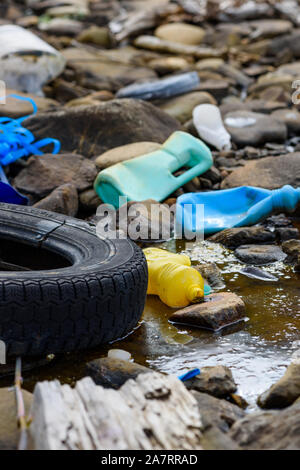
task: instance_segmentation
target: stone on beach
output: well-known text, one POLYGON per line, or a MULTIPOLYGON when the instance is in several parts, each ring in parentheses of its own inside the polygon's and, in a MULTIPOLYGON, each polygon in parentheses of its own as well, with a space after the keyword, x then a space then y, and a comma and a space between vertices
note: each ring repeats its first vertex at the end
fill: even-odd
POLYGON ((120 99, 102 103, 97 106, 78 107, 59 110, 55 112, 41 113, 28 119, 24 123, 35 135, 37 139, 54 136, 61 141, 62 151, 79 153, 87 157, 95 157, 112 148, 141 141, 150 141, 162 143, 175 131, 180 129, 180 123, 150 103, 132 99, 120 99))
POLYGON ((45 197, 55 189, 64 184, 72 183, 79 192, 91 187, 97 174, 96 165, 82 156, 75 154, 62 154, 56 155, 48 154, 31 156, 28 162, 27 166, 19 172, 14 181, 15 186, 21 191, 34 197, 39 198, 45 197))
POLYGON ((300 396, 300 359, 298 358, 293 361, 288 367, 283 377, 279 381, 274 384, 266 391, 258 397, 258 403, 261 408, 269 409, 280 408, 284 408, 289 406, 295 402, 300 396))
POLYGON ((216 331, 231 324, 244 319, 246 315, 245 303, 235 293, 221 292, 216 294, 211 294, 205 297, 205 301, 202 303, 192 305, 184 308, 173 313, 169 319, 173 323, 184 324, 216 331))
POLYGON ((242 167, 235 170, 221 182, 221 188, 224 189, 242 186, 255 186, 267 189, 277 189, 286 184, 296 187, 300 187, 300 152, 296 152, 276 157, 268 157, 248 162, 242 167))
POLYGON ((286 258, 286 254, 281 250, 281 248, 275 245, 256 245, 242 245, 237 248, 234 252, 238 259, 244 262, 249 264, 253 264, 262 265, 284 260, 286 258))
POLYGON ((97 385, 101 385, 106 388, 110 388, 119 389, 128 379, 135 379, 138 375, 151 372, 149 368, 143 366, 136 363, 119 359, 105 358, 97 359, 90 362, 86 365, 86 375, 90 376, 97 385))
POLYGON ((225 366, 219 365, 220 366, 206 367, 201 367, 201 373, 195 377, 184 382, 185 386, 190 390, 194 390, 200 392, 207 393, 218 398, 225 398, 236 392, 237 386, 233 378, 232 373, 229 368, 225 366))
POLYGON ((239 227, 226 229, 219 232, 209 237, 209 240, 216 243, 220 243, 229 248, 233 249, 246 244, 255 244, 262 243, 271 242, 275 241, 275 234, 271 231, 262 226, 255 226, 251 227, 239 227))
POLYGON ((95 160, 96 167, 100 169, 104 169, 115 164, 153 152, 161 148, 161 144, 153 142, 138 142, 129 144, 114 148, 105 152, 97 157, 95 160))

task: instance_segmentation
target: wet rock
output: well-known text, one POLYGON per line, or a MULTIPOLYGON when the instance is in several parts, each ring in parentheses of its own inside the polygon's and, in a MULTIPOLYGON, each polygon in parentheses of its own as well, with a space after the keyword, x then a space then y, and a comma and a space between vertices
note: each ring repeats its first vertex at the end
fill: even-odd
POLYGON ((88 189, 82 192, 81 192, 79 197, 80 205, 85 211, 95 211, 102 202, 101 200, 93 189, 88 189))
POLYGON ((13 94, 26 97, 33 99, 37 106, 39 112, 42 112, 53 109, 59 106, 58 102, 52 99, 25 93, 18 91, 7 89, 5 94, 7 95, 5 104, 1 102, 0 111, 0 116, 6 116, 10 118, 17 118, 25 116, 32 114, 33 110, 32 106, 29 101, 20 100, 7 96, 13 94))
POLYGON ((100 169, 104 169, 115 164, 134 158, 138 157, 145 154, 153 152, 161 148, 161 144, 153 142, 138 142, 130 144, 121 146, 107 151, 102 154, 95 159, 96 166, 100 169))
POLYGON ((272 117, 259 113, 255 113, 243 110, 226 114, 224 121, 227 129, 231 135, 232 139, 237 145, 242 147, 246 145, 250 145, 254 146, 258 145, 262 145, 267 142, 284 142, 287 137, 287 130, 284 123, 272 117))
POLYGON ((221 9, 219 16, 219 19, 225 21, 238 21, 272 17, 274 13, 273 7, 267 3, 269 2, 262 2, 258 3, 250 0, 239 4, 235 4, 230 3, 225 9, 221 9))
POLYGON ((74 100, 68 101, 65 105, 65 107, 88 106, 92 106, 99 105, 100 103, 112 100, 114 96, 110 91, 106 90, 102 90, 97 92, 91 93, 85 96, 73 99, 74 100))
POLYGON ((215 263, 209 263, 205 264, 193 265, 193 268, 197 269, 200 273, 207 281, 209 285, 213 288, 218 289, 224 288, 224 282, 221 271, 217 266, 215 263))
POLYGON ((291 33, 283 36, 274 38, 269 45, 267 52, 269 55, 273 55, 275 56, 284 50, 289 50, 295 58, 300 58, 300 30, 298 29, 291 33))
POLYGON ((186 307, 173 313, 169 319, 172 322, 185 324, 216 331, 224 327, 241 320, 245 317, 245 306, 243 301, 234 293, 223 292, 206 296, 204 302, 186 307))
POLYGON ((297 228, 289 227, 282 227, 276 229, 276 234, 281 242, 288 241, 286 240, 298 239, 299 237, 299 232, 297 228))
POLYGON ((109 84, 112 80, 116 81, 112 85, 119 87, 127 85, 135 81, 145 79, 153 79, 157 77, 154 71, 148 68, 136 65, 130 63, 126 63, 126 56, 122 62, 121 58, 116 60, 114 56, 114 50, 104 51, 71 47, 63 50, 62 53, 66 59, 69 66, 76 72, 77 76, 83 80, 83 77, 86 77, 85 85, 90 81, 91 88, 96 89, 100 89, 96 85, 97 81, 101 80, 100 90, 103 86, 103 82, 106 80, 109 84))
POLYGON ((275 240, 275 234, 266 228, 262 226, 255 226, 251 227, 244 227, 230 228, 217 233, 208 239, 213 242, 220 243, 229 248, 232 249, 239 247, 240 245, 271 242, 275 240))
POLYGON ((224 433, 227 433, 235 422, 245 417, 245 412, 235 405, 230 403, 223 399, 219 399, 212 396, 206 393, 202 393, 198 391, 191 391, 192 395, 194 396, 197 401, 201 416, 204 430, 206 430, 213 426, 217 428, 224 433))
POLYGON ((112 39, 111 41, 111 36, 108 28, 106 27, 102 27, 96 26, 94 25, 82 31, 77 38, 78 41, 84 43, 90 43, 98 45, 104 47, 108 47, 111 45, 112 39))
POLYGON ((105 358, 101 358, 87 363, 85 373, 92 378, 97 385, 100 385, 106 388, 110 388, 119 389, 128 379, 135 379, 138 375, 151 372, 149 368, 143 366, 136 363, 119 359, 105 358))
POLYGON ((296 358, 288 367, 283 377, 279 381, 272 385, 269 389, 259 396, 257 401, 258 405, 262 408, 268 409, 277 408, 284 408, 289 406, 295 402, 300 396, 300 359, 296 358))
POLYGON ((40 22, 38 28, 42 31, 55 35, 60 36, 77 36, 83 29, 83 23, 77 20, 72 19, 68 18, 53 18, 46 22, 40 22))
MULTIPOLYGON (((74 154, 60 154, 58 155, 46 154, 41 156, 33 156, 28 160, 28 164, 17 176, 14 180, 14 184, 20 192, 23 192, 39 199, 46 196, 59 187, 67 183, 74 185, 79 192, 91 187, 97 174, 96 167, 94 163, 84 158, 83 156, 74 154)), ((62 196, 66 188, 64 188, 63 193, 59 193, 62 196)), ((55 197, 59 197, 57 192, 55 197)), ((54 198, 52 194, 52 203, 54 198)))
POLYGON ((76 216, 78 209, 78 195, 77 191, 76 186, 70 183, 60 186, 53 191, 46 197, 34 205, 34 207, 55 212, 74 217, 76 216))
POLYGON ((275 37, 292 32, 293 26, 290 21, 277 19, 267 20, 263 20, 258 20, 249 22, 248 24, 252 30, 250 35, 251 39, 256 39, 254 40, 265 38, 275 37))
POLYGON ((248 415, 244 418, 234 423, 229 432, 229 437, 233 439, 242 449, 257 450, 299 450, 300 444, 299 424, 300 420, 300 402, 283 410, 277 411, 256 412, 248 415))
POLYGON ((190 45, 182 44, 175 42, 164 40, 151 36, 144 35, 139 37, 134 41, 134 45, 139 48, 143 48, 157 52, 169 53, 177 55, 183 55, 192 56, 197 59, 214 58, 222 57, 224 54, 224 49, 217 49, 206 47, 194 46, 190 45))
POLYGON ((281 248, 275 245, 242 245, 235 250, 235 256, 242 261, 248 264, 253 264, 262 265, 284 260, 286 258, 286 254, 281 250, 281 248))
POLYGON ((221 79, 208 79, 206 80, 200 81, 200 83, 197 87, 198 92, 199 91, 206 92, 213 96, 218 102, 224 98, 229 93, 229 89, 230 85, 229 82, 221 79))
POLYGON ((192 67, 192 63, 186 59, 181 57, 174 57, 170 57, 158 58, 152 60, 148 62, 148 66, 156 71, 159 75, 163 75, 176 72, 183 71, 187 71, 192 67))
POLYGON ((223 100, 222 104, 220 107, 221 114, 225 117, 228 113, 241 110, 268 114, 272 112, 285 107, 285 104, 281 102, 273 100, 256 99, 252 99, 247 101, 242 102, 239 100, 235 100, 227 101, 223 100))
POLYGON ((290 263, 294 265, 297 272, 300 272, 300 240, 296 239, 290 239, 292 240, 288 240, 283 243, 282 244, 282 249, 287 255, 285 262, 290 263))
POLYGON ((300 114, 297 110, 293 109, 284 109, 282 110, 277 110, 272 113, 271 116, 278 120, 280 120, 286 124, 287 128, 290 136, 291 135, 298 135, 300 131, 300 114))
POLYGON ((220 183, 222 179, 222 176, 220 171, 214 166, 212 166, 209 170, 202 174, 202 177, 210 180, 213 184, 220 183))
POLYGON ((201 442, 200 440, 201 445, 204 450, 222 450, 220 451, 229 450, 240 450, 239 446, 228 436, 228 433, 224 433, 215 426, 211 425, 202 433, 201 442))
POLYGON ((234 381, 232 374, 229 368, 225 366, 219 365, 221 366, 207 367, 202 367, 199 375, 191 379, 184 382, 185 386, 190 390, 194 390, 200 392, 207 393, 218 398, 226 398, 232 393, 236 392, 237 386, 234 381))
MULTIPOLYGON (((259 100, 266 102, 266 108, 269 112, 275 110, 274 104, 273 106, 272 103, 277 104, 277 109, 281 109, 289 106, 290 102, 290 93, 284 90, 282 87, 273 85, 275 86, 270 86, 265 89, 258 94, 259 100)), ((253 101, 257 101, 254 98, 253 101)), ((262 109, 260 112, 264 112, 262 109)))
POLYGON ((161 39, 166 40, 173 42, 178 43, 189 45, 197 45, 201 43, 205 35, 205 31, 203 28, 189 24, 176 22, 178 23, 171 23, 160 26, 155 30, 155 36, 161 39))
POLYGON ((90 107, 80 107, 65 109, 51 113, 41 113, 24 121, 24 125, 32 131, 37 139, 51 136, 61 140, 62 150, 80 153, 88 157, 97 156, 109 149, 131 143, 143 141, 152 141, 162 143, 176 130, 180 130, 180 124, 168 115, 149 103, 131 99, 123 99, 121 100, 113 100, 90 107))
POLYGON ((300 187, 300 153, 296 152, 276 157, 268 157, 248 162, 245 166, 234 170, 229 176, 225 178, 221 184, 221 188, 223 189, 241 186, 245 185, 261 187, 268 189, 276 189, 281 188, 284 184, 289 184, 295 187, 300 187))
POLYGON ((117 212, 117 224, 118 228, 129 234, 127 235, 134 240, 137 235, 139 240, 168 240, 172 234, 174 226, 174 212, 170 210, 169 206, 165 204, 161 204, 154 200, 150 199, 139 202, 133 201, 129 201, 125 207, 125 212, 123 206, 120 207, 117 212))
POLYGON ((159 105, 159 108, 175 119, 177 119, 180 123, 184 123, 192 118, 193 109, 200 104, 208 103, 212 104, 216 104, 216 102, 212 95, 206 92, 196 92, 191 92, 168 100, 159 105))
POLYGON ((250 278, 257 279, 259 280, 272 282, 273 281, 278 281, 277 277, 261 269, 254 267, 250 266, 244 268, 240 270, 240 273, 250 278))
MULTIPOLYGON (((17 423, 17 411, 15 395, 13 388, 0 388, 0 414, 1 418, 0 423, 0 450, 17 450, 20 434, 20 432, 17 423)), ((33 395, 25 390, 23 390, 23 396, 25 405, 26 413, 28 414, 30 410, 33 395)))
POLYGON ((63 79, 60 77, 52 82, 51 92, 55 99, 59 101, 60 103, 64 103, 70 100, 81 98, 85 97, 85 96, 89 95, 89 90, 68 80, 63 79))

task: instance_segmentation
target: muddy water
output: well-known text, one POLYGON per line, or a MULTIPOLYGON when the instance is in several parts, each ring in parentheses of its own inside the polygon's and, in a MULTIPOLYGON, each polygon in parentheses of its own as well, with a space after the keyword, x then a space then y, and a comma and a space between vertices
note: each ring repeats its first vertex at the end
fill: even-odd
MULTIPOLYGON (((225 249, 219 245, 206 242, 197 245, 175 241, 171 241, 161 246, 174 252, 184 252, 190 256, 193 264, 209 262, 215 262, 221 270, 224 278, 225 286, 223 290, 233 291, 244 299, 247 311, 247 321, 216 333, 199 329, 174 326, 167 321, 173 310, 165 306, 154 296, 148 297, 142 320, 138 328, 128 337, 114 344, 114 346, 130 351, 135 361, 161 371, 178 375, 190 368, 224 364, 231 368, 239 388, 238 392, 250 402, 250 409, 254 407, 257 396, 281 376, 290 360, 291 354, 300 347, 300 275, 293 272, 292 268, 279 262, 263 268, 280 279, 276 282, 268 282, 250 279, 238 272, 244 265, 237 260, 231 251, 225 249)), ((54 359, 50 364, 24 374, 24 388, 32 391, 36 381, 57 379, 72 384, 85 375, 85 362, 106 355, 108 348, 100 348, 86 353, 77 353, 54 359)), ((3 382, 11 383, 11 379, 0 380, 0 386, 4 386, 3 382)))

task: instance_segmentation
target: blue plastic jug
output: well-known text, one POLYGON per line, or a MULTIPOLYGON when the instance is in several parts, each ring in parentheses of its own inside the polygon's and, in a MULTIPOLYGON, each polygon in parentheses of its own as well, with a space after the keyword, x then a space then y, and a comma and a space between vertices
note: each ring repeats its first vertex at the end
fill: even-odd
POLYGON ((117 209, 119 206, 119 196, 126 196, 129 201, 142 201, 148 199, 159 201, 166 199, 171 193, 195 177, 205 172, 212 166, 213 162, 212 156, 210 150, 203 142, 187 133, 178 131, 171 135, 168 139, 162 146, 160 150, 114 165, 100 172, 97 177, 94 186, 97 193, 103 202, 111 204, 117 209), (189 167, 187 171, 179 176, 175 176, 172 174, 182 167, 189 167))
POLYGON ((203 220, 196 220, 195 213, 195 204, 204 204, 204 234, 211 234, 229 228, 253 225, 275 212, 293 212, 300 202, 300 189, 294 189, 291 185, 286 185, 281 188, 276 190, 271 190, 255 187, 245 186, 232 189, 201 193, 188 193, 181 196, 177 199, 176 216, 176 224, 177 230, 182 230, 190 236, 193 234, 200 233, 203 229, 203 220))

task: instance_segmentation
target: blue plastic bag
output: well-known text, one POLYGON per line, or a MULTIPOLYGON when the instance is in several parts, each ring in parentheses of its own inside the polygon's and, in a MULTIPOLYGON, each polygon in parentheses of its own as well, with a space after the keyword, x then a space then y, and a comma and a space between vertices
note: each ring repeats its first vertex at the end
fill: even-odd
MULTIPOLYGON (((30 116, 26 116, 18 119, 13 119, 6 117, 0 117, 0 202, 2 202, 25 205, 28 203, 28 198, 17 192, 9 183, 4 172, 2 167, 11 164, 20 158, 32 155, 42 155, 43 153, 42 148, 50 144, 53 144, 53 154, 59 153, 60 147, 60 143, 57 139, 47 138, 35 142, 35 137, 30 131, 22 126, 22 122, 30 116)), ((33 116, 37 111, 37 107, 34 101, 28 97, 23 97, 12 94, 8 96, 10 97, 30 102, 33 108, 33 116)))

